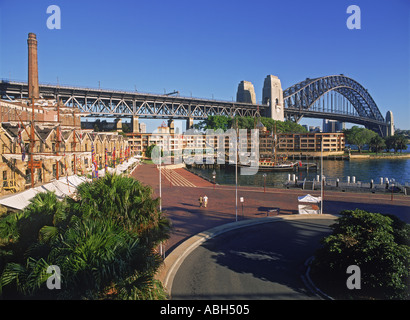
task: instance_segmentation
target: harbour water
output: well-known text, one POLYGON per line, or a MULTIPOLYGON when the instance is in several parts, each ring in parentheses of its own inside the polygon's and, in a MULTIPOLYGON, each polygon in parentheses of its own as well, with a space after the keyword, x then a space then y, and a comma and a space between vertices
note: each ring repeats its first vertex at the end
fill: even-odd
MULTIPOLYGON (((403 185, 410 184, 410 158, 404 159, 391 158, 387 159, 366 159, 345 161, 341 160, 323 160, 323 174, 328 181, 334 181, 338 178, 340 182, 346 182, 348 178, 353 179, 355 177, 356 182, 368 183, 372 180, 376 183, 380 183, 380 178, 387 178, 391 181, 397 182, 403 185)), ((289 174, 295 174, 299 181, 308 180, 315 180, 320 171, 320 161, 317 161, 318 167, 314 169, 299 171, 281 172, 265 172, 259 171, 254 175, 241 175, 238 167, 238 185, 247 186, 259 186, 263 187, 266 182, 266 187, 281 187, 288 179, 289 174), (262 175, 266 173, 266 178, 262 175)), ((211 167, 205 168, 189 168, 189 170, 210 180, 213 181, 213 170, 217 173, 215 179, 217 184, 235 185, 235 166, 224 166, 216 169, 211 167)))

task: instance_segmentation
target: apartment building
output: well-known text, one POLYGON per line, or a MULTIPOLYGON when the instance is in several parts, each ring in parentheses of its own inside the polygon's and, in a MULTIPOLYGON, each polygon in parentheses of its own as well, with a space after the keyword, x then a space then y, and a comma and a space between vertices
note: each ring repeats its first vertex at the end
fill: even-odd
MULTIPOLYGON (((320 155, 322 148, 325 155, 340 155, 344 153, 345 143, 344 133, 299 133, 277 134, 276 139, 274 134, 265 130, 259 130, 259 154, 260 158, 269 158, 273 156, 275 152, 278 154, 285 154, 289 156, 302 154, 316 156, 320 155)), ((162 128, 155 133, 131 133, 127 135, 131 149, 137 154, 144 156, 147 147, 152 144, 158 145, 169 151, 171 155, 186 154, 189 152, 193 154, 206 153, 206 149, 214 149, 214 151, 221 147, 221 138, 214 136, 208 136, 202 133, 188 134, 173 134, 166 128, 162 128)), ((234 140, 226 134, 223 138, 223 149, 226 156, 234 147, 234 140)), ((254 143, 248 131, 247 140, 242 142, 240 149, 250 152, 254 143)))

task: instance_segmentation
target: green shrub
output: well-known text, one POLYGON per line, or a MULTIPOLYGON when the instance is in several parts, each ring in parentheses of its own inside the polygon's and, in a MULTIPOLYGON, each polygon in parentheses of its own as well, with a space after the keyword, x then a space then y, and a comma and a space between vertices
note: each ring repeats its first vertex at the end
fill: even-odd
POLYGON ((341 216, 332 227, 333 233, 322 240, 322 246, 316 253, 312 268, 313 277, 320 278, 323 283, 327 283, 327 288, 331 287, 343 297, 357 297, 383 299, 409 299, 409 266, 410 248, 408 244, 409 226, 395 217, 376 213, 371 213, 358 209, 342 211, 341 216), (361 290, 349 290, 346 286, 346 281, 349 276, 346 272, 349 265, 357 265, 361 272, 361 290))

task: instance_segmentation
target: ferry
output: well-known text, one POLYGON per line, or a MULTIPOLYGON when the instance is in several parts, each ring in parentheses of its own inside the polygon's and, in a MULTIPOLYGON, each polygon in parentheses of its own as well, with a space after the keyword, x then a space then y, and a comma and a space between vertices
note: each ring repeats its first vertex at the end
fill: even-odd
POLYGON ((260 160, 259 163, 259 170, 268 171, 293 171, 295 167, 299 163, 295 162, 277 162, 269 160, 260 160))

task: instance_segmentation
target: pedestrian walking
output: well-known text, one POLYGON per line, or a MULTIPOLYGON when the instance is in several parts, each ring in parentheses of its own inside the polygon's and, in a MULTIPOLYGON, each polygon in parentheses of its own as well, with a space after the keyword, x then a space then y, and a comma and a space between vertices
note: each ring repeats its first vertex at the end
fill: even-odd
POLYGON ((208 197, 205 195, 203 199, 204 202, 204 206, 206 209, 208 201, 208 197))
POLYGON ((203 203, 203 199, 201 195, 199 198, 199 207, 202 207, 203 203))

